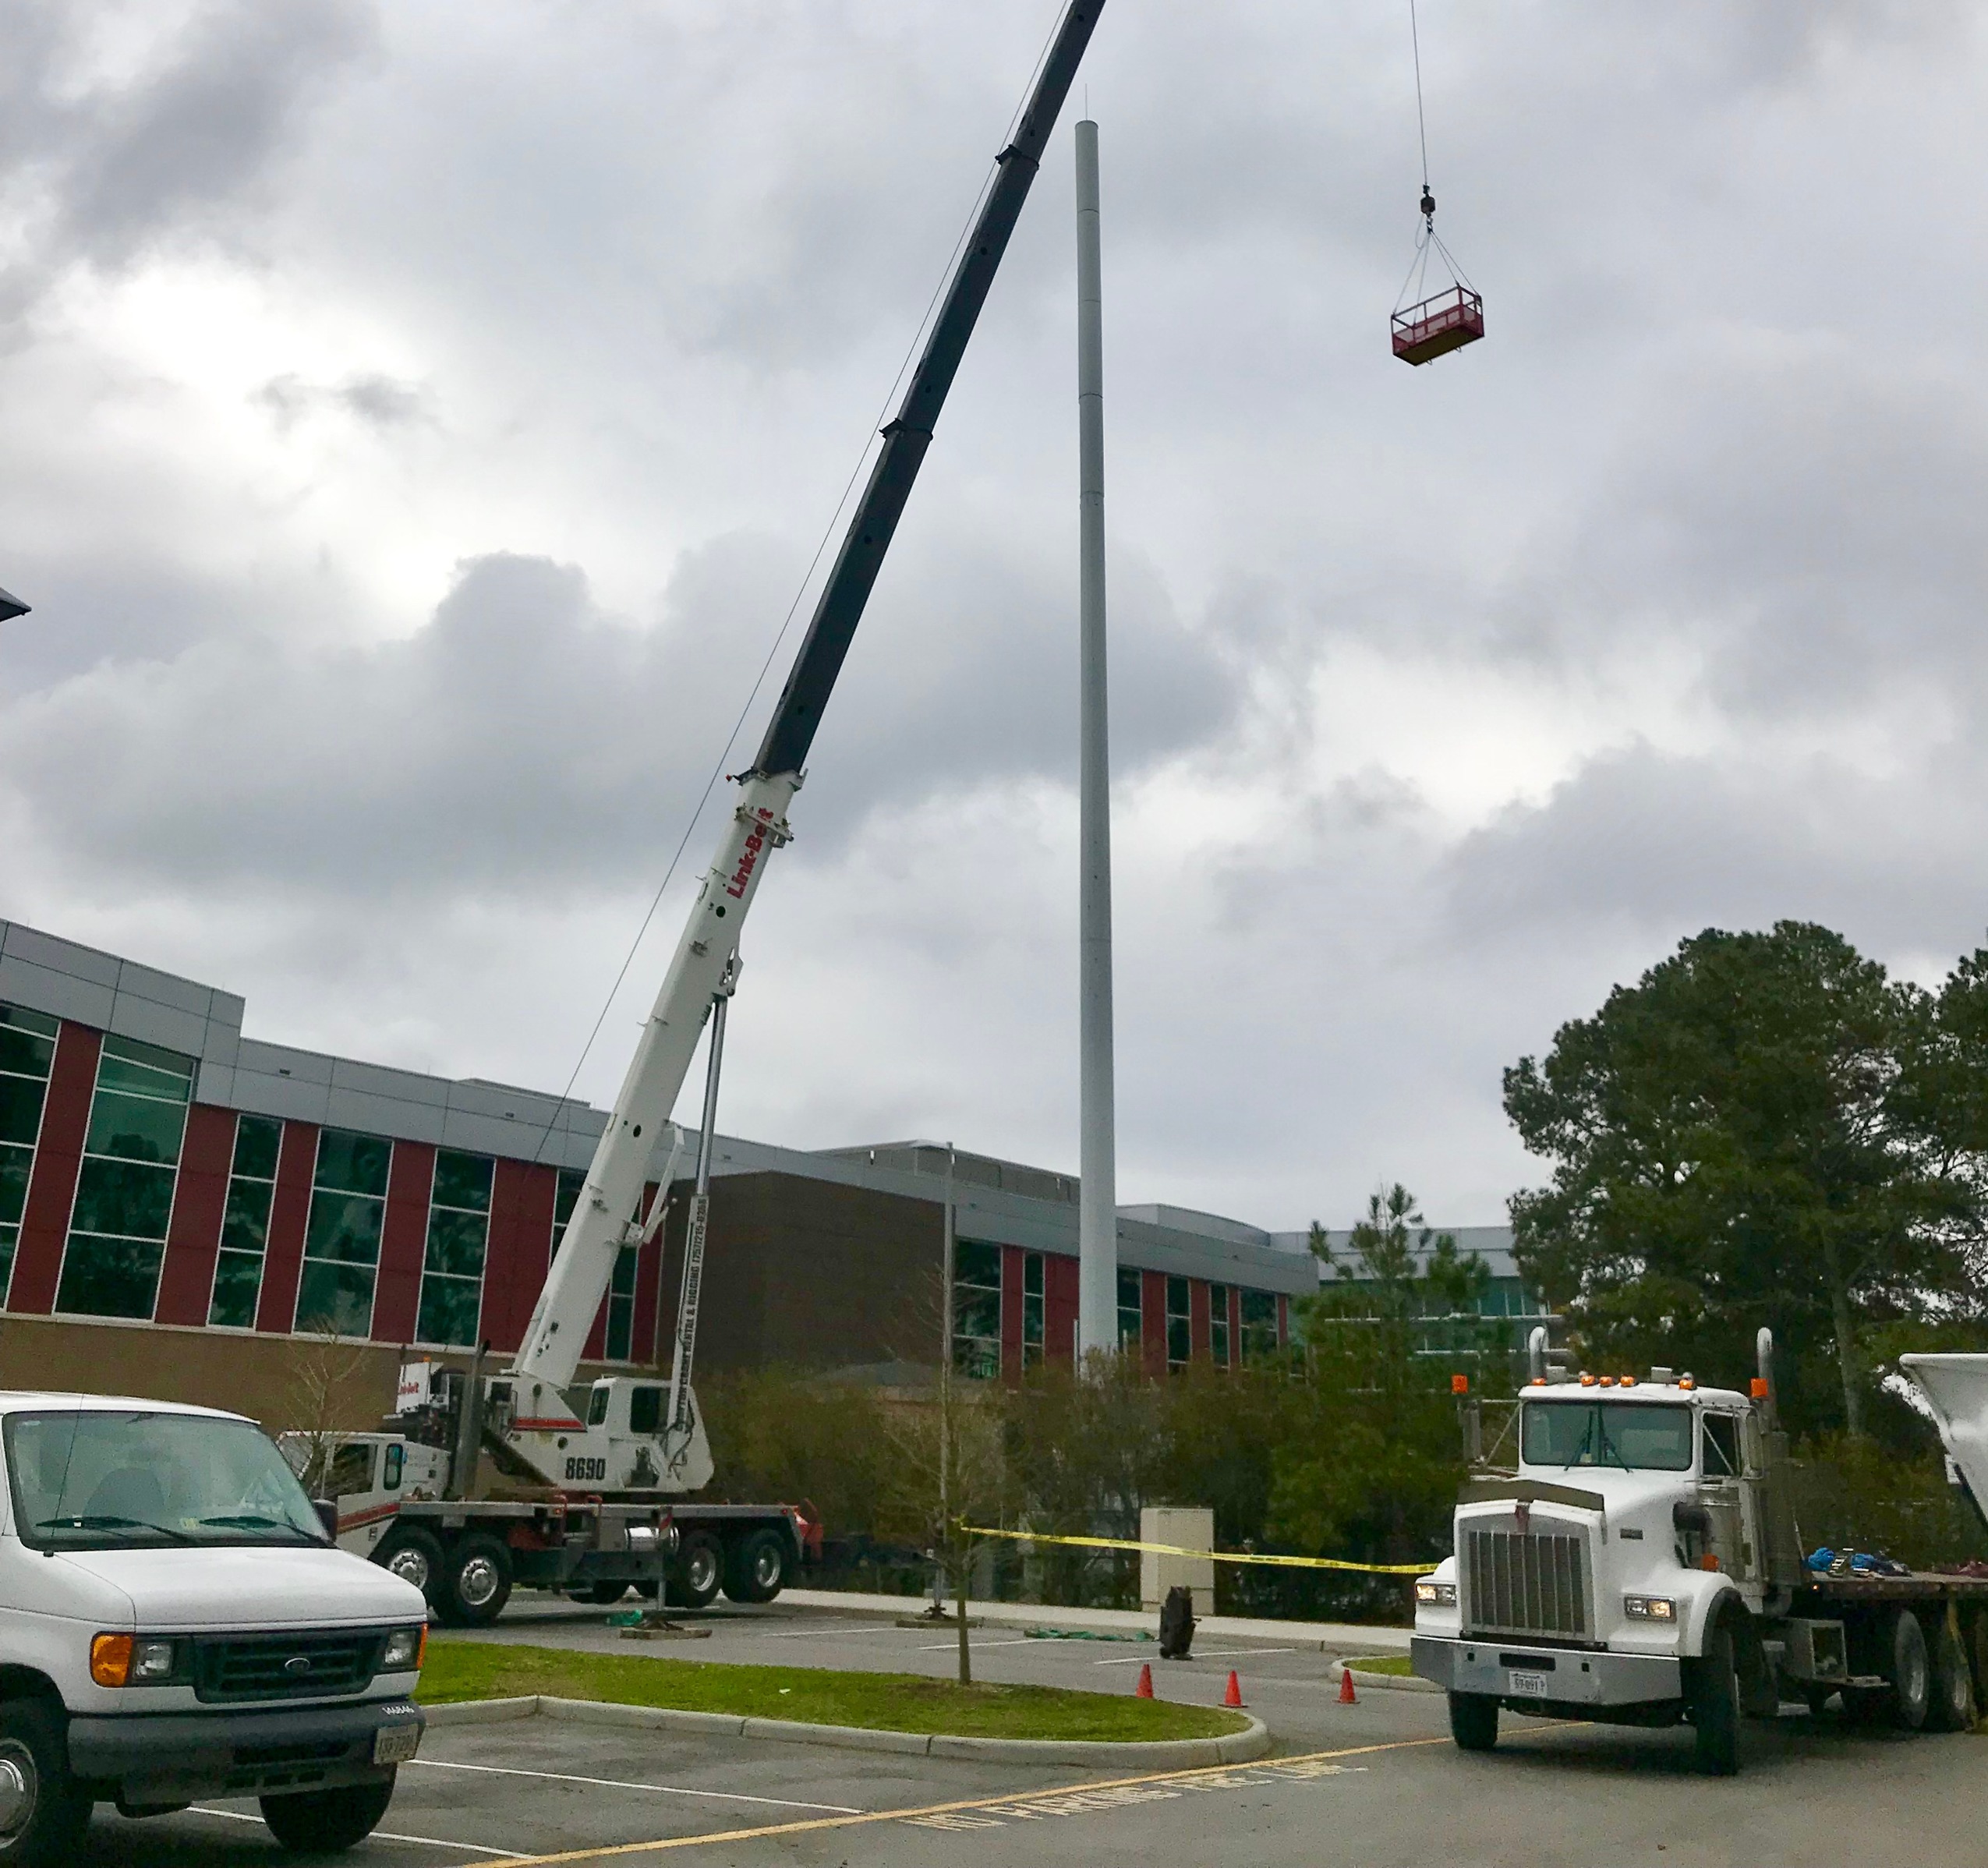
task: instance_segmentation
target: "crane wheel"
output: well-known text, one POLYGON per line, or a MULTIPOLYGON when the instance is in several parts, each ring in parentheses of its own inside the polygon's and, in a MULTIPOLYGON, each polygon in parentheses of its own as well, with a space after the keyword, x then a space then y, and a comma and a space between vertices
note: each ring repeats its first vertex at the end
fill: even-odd
POLYGON ((773 1601, 786 1583, 788 1572, 788 1550, 786 1539, 776 1530, 764 1527, 752 1531, 731 1544, 726 1555, 723 1591, 730 1600, 743 1604, 762 1604, 773 1601))
POLYGON ((692 1609, 704 1609, 715 1600, 721 1587, 724 1570, 723 1552, 718 1537, 709 1530, 696 1530, 683 1537, 669 1582, 669 1597, 674 1604, 692 1609))

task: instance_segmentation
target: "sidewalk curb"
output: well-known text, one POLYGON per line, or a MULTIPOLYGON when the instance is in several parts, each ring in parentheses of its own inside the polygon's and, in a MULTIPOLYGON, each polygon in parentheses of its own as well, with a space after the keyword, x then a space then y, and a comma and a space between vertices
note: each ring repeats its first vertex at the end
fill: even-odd
MULTIPOLYGON (((1424 1693, 1441 1693, 1446 1690, 1434 1682, 1417 1675, 1403 1675, 1365 1672, 1355 1666, 1350 1669, 1356 1689, 1371 1689, 1424 1693)), ((1336 1686, 1344 1673, 1349 1671, 1346 1661, 1335 1661, 1326 1670, 1328 1682, 1336 1686)))
POLYGON ((1165 1768, 1249 1762, 1270 1749, 1271 1737, 1262 1721, 1250 1714, 1245 1730, 1224 1736, 1167 1741, 1098 1741, 1011 1739, 939 1734, 928 1735, 566 1699, 550 1696, 527 1696, 501 1700, 445 1703, 423 1707, 430 1726, 444 1727, 505 1723, 539 1717, 575 1723, 699 1732, 708 1736, 767 1740, 946 1758, 1045 1764, 1113 1764, 1165 1768))

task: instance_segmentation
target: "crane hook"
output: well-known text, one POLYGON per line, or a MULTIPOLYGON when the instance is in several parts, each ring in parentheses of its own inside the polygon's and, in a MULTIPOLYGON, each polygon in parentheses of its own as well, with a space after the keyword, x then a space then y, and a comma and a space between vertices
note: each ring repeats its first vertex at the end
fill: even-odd
POLYGON ((1426 181, 1420 202, 1420 211, 1427 220, 1432 224, 1433 218, 1436 206, 1435 200, 1426 181))

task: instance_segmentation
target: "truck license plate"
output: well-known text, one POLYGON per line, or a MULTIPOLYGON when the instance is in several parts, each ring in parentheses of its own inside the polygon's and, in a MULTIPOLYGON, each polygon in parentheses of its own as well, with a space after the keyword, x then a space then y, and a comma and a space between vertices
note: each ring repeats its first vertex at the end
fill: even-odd
POLYGON ((1509 1674, 1510 1691, 1513 1695, 1544 1698, 1548 1693, 1548 1681, 1545 1674, 1513 1671, 1509 1674))
POLYGON ((382 1765, 395 1765, 413 1760, 417 1752, 423 1727, 416 1723, 382 1726, 376 1731, 373 1756, 374 1764, 382 1765))

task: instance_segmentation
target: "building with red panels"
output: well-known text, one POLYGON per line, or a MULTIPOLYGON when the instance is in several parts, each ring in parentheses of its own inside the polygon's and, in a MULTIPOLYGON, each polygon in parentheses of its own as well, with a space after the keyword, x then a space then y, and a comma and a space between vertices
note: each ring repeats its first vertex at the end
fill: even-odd
MULTIPOLYGON (((278 1417, 302 1346, 320 1357, 331 1342, 377 1350, 384 1370, 405 1350, 509 1352, 518 1344, 606 1116, 586 1104, 478 1079, 437 1078, 245 1038, 239 996, 0 920, 0 1381, 214 1399, 278 1417)), ((699 1343, 699 1367, 936 1364, 949 1339, 957 1367, 992 1379, 1073 1354, 1077 1303, 1075 1179, 918 1142, 808 1153, 720 1136, 715 1142, 713 1201, 699 1343)), ((1155 1375, 1201 1357, 1225 1367, 1288 1334, 1287 1298, 1316 1286, 1310 1255, 1241 1223, 1162 1208, 1125 1208, 1120 1222, 1121 1337, 1155 1375)), ((667 1151, 656 1157, 645 1200, 670 1199, 670 1213, 651 1245, 624 1251, 585 1350, 590 1368, 667 1364, 686 1187, 661 1187, 667 1151)))

